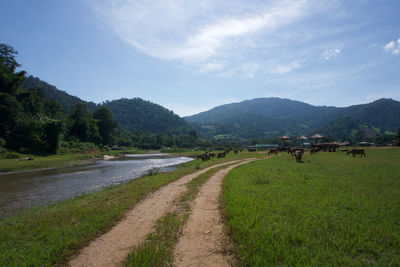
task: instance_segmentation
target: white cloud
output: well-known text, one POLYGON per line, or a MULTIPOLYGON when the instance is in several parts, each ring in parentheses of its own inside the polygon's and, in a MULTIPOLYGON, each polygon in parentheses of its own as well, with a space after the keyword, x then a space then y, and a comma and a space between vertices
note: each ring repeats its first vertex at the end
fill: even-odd
POLYGON ((341 53, 341 49, 337 48, 335 49, 327 49, 323 52, 322 56, 327 60, 329 60, 329 59, 338 55, 341 53))
POLYGON ((268 71, 271 74, 285 74, 290 72, 301 67, 301 65, 298 61, 294 61, 288 64, 280 64, 273 68, 268 71))
POLYGON ((385 45, 384 48, 386 50, 392 53, 392 54, 396 54, 396 55, 400 54, 400 38, 396 41, 392 41, 385 45))
MULTIPOLYGON (((281 28, 294 23, 322 9, 321 1, 313 0, 301 0, 297 1, 283 0, 255 1, 250 3, 244 0, 220 1, 207 0, 199 1, 173 0, 155 0, 151 1, 139 0, 110 0, 103 2, 92 0, 87 0, 102 24, 106 25, 120 38, 135 48, 139 52, 160 59, 180 62, 195 68, 202 72, 228 72, 235 68, 235 65, 242 65, 241 70, 236 71, 249 78, 253 77, 260 66, 250 65, 242 62, 248 61, 247 54, 263 48, 270 43, 276 43, 275 37, 280 34, 281 28), (240 63, 236 61, 239 57, 240 63)), ((278 73, 286 72, 282 66, 278 73)))

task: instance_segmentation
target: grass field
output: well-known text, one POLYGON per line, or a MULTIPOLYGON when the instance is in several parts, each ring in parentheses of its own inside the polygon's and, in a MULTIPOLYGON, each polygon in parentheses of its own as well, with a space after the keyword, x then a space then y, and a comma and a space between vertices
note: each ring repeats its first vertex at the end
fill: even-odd
POLYGON ((367 149, 367 158, 354 158, 341 152, 331 153, 321 153, 304 156, 304 163, 299 164, 290 156, 284 153, 280 156, 247 164, 233 170, 224 181, 223 210, 227 225, 227 229, 232 239, 239 266, 297 265, 350 266, 400 266, 400 149, 367 149))
POLYGON ((204 162, 197 160, 180 165, 178 169, 169 173, 162 173, 133 180, 129 183, 106 189, 92 194, 80 196, 63 202, 44 207, 26 211, 17 216, 0 220, 0 266, 50 266, 64 263, 81 248, 91 240, 107 231, 124 216, 125 212, 131 208, 149 193, 174 180, 203 168, 226 161, 254 156, 247 152, 235 155, 231 152, 226 158, 204 162))

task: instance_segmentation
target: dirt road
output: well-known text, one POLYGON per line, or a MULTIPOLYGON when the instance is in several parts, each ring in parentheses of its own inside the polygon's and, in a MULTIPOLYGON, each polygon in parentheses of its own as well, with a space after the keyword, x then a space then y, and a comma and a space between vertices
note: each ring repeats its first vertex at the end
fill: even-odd
POLYGON ((165 214, 172 211, 176 208, 174 201, 180 197, 187 189, 186 184, 196 177, 210 169, 239 162, 238 160, 215 165, 186 176, 161 188, 144 199, 131 210, 127 214, 125 218, 116 225, 108 232, 94 240, 86 247, 74 258, 67 264, 70 266, 111 266, 120 264, 127 256, 133 246, 136 246, 143 242, 148 234, 153 231, 156 220, 165 214))
POLYGON ((223 225, 219 209, 219 198, 221 191, 221 186, 224 178, 233 168, 252 161, 256 159, 249 159, 230 166, 215 173, 205 184, 201 189, 197 197, 194 201, 192 209, 192 213, 188 221, 183 230, 183 234, 178 243, 175 249, 175 266, 230 266, 231 259, 228 255, 224 255, 223 249, 227 239, 224 235, 223 230, 223 225))

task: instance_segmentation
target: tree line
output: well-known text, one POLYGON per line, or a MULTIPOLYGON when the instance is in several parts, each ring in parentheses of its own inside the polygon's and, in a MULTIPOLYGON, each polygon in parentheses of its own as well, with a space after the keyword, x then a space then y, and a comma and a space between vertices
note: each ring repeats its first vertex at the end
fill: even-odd
POLYGON ((26 72, 18 69, 22 66, 15 59, 18 52, 8 45, 0 43, 0 148, 23 153, 46 154, 53 154, 59 151, 80 150, 87 148, 101 148, 115 145, 132 147, 133 146, 145 149, 158 149, 166 147, 191 148, 196 146, 203 147, 211 146, 209 142, 199 139, 196 132, 190 129, 180 117, 155 104, 139 99, 113 101, 94 106, 94 103, 89 102, 90 106, 88 110, 88 103, 66 94, 33 77, 26 77, 26 72), (124 117, 122 121, 124 127, 119 127, 110 108, 114 109, 119 117, 134 113, 133 109, 141 111, 136 120, 124 117), (54 98, 49 98, 43 94, 50 92, 57 95, 62 104, 54 98), (145 115, 151 116, 148 120, 144 119, 145 115), (125 127, 129 125, 133 127, 125 127), (149 129, 153 131, 145 131, 149 129))

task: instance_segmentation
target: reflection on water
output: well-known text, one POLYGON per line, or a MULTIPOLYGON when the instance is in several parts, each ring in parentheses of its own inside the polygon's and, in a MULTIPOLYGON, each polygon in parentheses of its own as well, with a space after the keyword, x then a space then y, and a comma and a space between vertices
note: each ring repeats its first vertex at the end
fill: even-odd
POLYGON ((12 215, 24 209, 31 207, 44 205, 56 202, 70 198, 74 196, 95 191, 106 187, 122 183, 138 177, 145 173, 152 168, 160 168, 160 171, 170 171, 174 169, 176 165, 192 160, 192 158, 185 157, 167 158, 157 154, 155 158, 146 158, 138 157, 122 160, 102 161, 98 161, 93 165, 77 167, 70 167, 66 168, 24 173, 0 175, 0 218, 12 215))

